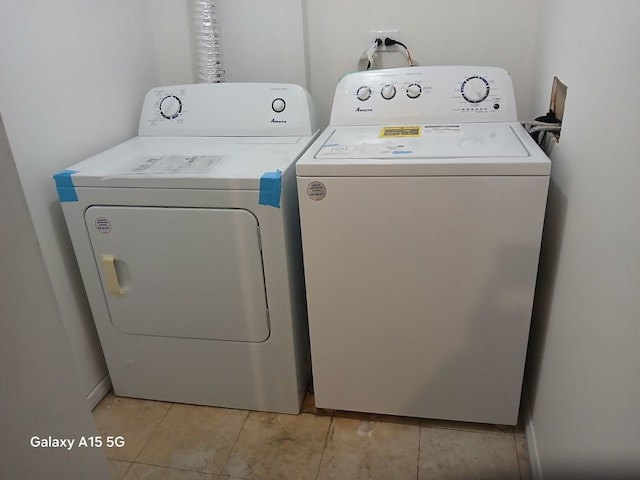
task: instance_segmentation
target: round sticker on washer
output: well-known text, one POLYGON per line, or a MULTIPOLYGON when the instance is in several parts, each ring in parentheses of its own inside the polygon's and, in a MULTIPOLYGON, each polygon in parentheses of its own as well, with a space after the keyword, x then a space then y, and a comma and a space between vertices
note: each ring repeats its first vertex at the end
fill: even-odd
POLYGON ((110 221, 105 217, 98 217, 95 221, 95 227, 99 233, 103 234, 107 234, 111 232, 112 228, 112 225, 110 221))
POLYGON ((313 181, 307 185, 307 194, 309 198, 315 201, 323 200, 326 196, 327 192, 326 186, 322 182, 318 181, 313 181))

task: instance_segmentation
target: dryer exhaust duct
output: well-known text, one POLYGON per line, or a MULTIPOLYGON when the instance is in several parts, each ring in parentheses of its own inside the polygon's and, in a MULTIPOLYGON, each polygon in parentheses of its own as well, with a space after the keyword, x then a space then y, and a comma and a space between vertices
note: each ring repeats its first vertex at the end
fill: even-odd
POLYGON ((197 66, 197 81, 200 83, 219 83, 224 82, 224 73, 222 49, 216 14, 216 6, 214 0, 192 0, 192 28, 194 43, 195 55, 197 66))

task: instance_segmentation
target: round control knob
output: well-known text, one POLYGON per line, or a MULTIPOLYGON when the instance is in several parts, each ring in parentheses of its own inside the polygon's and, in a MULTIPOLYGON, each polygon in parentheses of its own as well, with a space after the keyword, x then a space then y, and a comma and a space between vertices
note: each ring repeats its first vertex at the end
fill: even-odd
POLYGON ((382 88, 381 95, 384 99, 389 100, 391 99, 395 96, 396 92, 396 87, 390 84, 387 84, 382 88))
POLYGON ((173 119, 177 117, 181 112, 182 108, 182 102, 177 96, 173 95, 168 95, 163 98, 160 103, 159 109, 162 116, 167 119, 173 119))
POLYGON ((422 89, 420 85, 413 83, 415 84, 411 84, 407 87, 406 92, 407 96, 412 99, 418 98, 421 94, 422 93, 422 89))
POLYGON ((490 90, 489 82, 485 78, 478 76, 468 77, 461 85, 461 92, 462 96, 467 102, 474 103, 480 103, 488 97, 490 90))
POLYGON ((274 112, 279 113, 283 112, 285 110, 286 106, 286 102, 281 98, 277 98, 273 100, 272 104, 272 108, 274 112))
POLYGON ((368 100, 371 96, 372 92, 370 87, 366 86, 362 86, 356 91, 356 96, 360 101, 364 101, 368 100))

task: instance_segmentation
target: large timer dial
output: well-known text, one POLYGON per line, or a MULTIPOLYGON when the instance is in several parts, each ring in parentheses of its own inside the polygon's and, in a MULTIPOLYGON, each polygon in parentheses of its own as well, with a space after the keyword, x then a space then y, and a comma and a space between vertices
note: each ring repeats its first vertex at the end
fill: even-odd
POLYGON ((474 103, 479 103, 485 100, 489 96, 490 90, 489 82, 485 78, 478 76, 473 76, 468 78, 461 84, 461 92, 462 96, 467 102, 474 103))
POLYGON ((181 113, 182 107, 182 102, 177 96, 173 95, 168 95, 161 100, 159 109, 162 116, 167 119, 173 119, 177 117, 181 113))

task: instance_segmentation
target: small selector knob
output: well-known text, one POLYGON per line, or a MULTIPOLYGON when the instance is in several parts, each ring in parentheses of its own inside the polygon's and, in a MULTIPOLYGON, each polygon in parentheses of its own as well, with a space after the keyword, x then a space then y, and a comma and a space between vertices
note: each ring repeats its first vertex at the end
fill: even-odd
POLYGON ((387 84, 382 88, 381 95, 384 99, 388 100, 393 99, 396 93, 396 87, 390 84, 387 84))
POLYGON ((182 103, 179 97, 172 95, 168 95, 163 98, 160 103, 159 109, 162 116, 167 119, 173 119, 177 117, 181 112, 182 108, 182 103))
POLYGON ((274 112, 279 113, 283 112, 285 110, 286 106, 286 102, 281 98, 277 98, 273 100, 272 104, 272 108, 274 112))
POLYGON ((361 101, 365 101, 369 99, 371 96, 372 92, 370 87, 366 86, 362 86, 357 90, 356 94, 357 98, 361 101))
POLYGON ((417 98, 421 95, 422 91, 422 87, 418 84, 414 83, 407 86, 406 93, 409 98, 413 99, 417 98))

